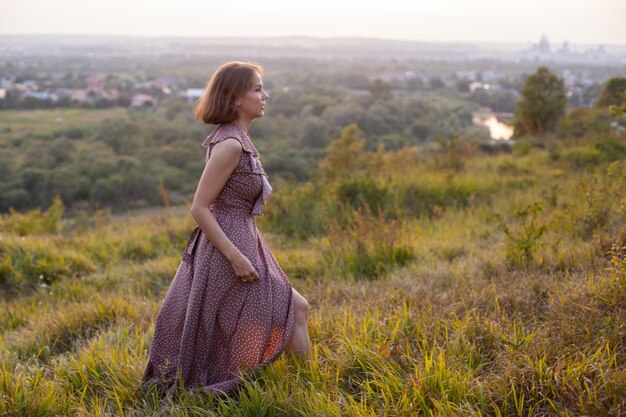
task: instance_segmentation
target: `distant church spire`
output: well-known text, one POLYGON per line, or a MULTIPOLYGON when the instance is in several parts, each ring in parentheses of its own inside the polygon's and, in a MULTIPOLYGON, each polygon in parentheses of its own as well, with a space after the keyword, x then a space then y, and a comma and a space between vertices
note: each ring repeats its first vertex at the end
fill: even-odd
POLYGON ((539 52, 543 54, 550 54, 551 50, 548 38, 545 34, 543 34, 539 43, 538 48, 539 52))

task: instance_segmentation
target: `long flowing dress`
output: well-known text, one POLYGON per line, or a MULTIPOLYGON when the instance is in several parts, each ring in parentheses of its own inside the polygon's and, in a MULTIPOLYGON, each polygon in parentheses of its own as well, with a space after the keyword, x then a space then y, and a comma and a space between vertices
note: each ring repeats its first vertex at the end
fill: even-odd
POLYGON ((198 226, 191 233, 180 264, 169 288, 157 317, 148 360, 142 379, 142 386, 154 380, 167 383, 173 391, 181 380, 186 388, 203 388, 209 392, 228 392, 242 382, 245 371, 257 368, 278 358, 290 339, 294 323, 294 309, 291 285, 258 230, 253 216, 262 215, 262 208, 273 189, 259 160, 259 153, 245 132, 234 122, 219 125, 203 143, 209 157, 213 145, 227 138, 236 138, 241 144, 243 149, 237 166, 210 208, 221 228, 234 245, 249 259, 259 275, 259 280, 253 283, 242 282, 234 273, 232 266, 225 256, 211 244, 198 226))

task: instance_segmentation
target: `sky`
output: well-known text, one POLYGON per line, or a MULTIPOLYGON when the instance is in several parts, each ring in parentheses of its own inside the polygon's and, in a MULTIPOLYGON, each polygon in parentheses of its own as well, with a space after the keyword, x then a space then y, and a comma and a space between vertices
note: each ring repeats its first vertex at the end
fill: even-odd
POLYGON ((380 38, 385 39, 454 42, 536 43, 544 33, 555 44, 566 40, 573 44, 613 44, 626 45, 626 0, 426 0, 218 0, 0 0, 0 34, 73 34, 202 37, 266 37, 283 36, 380 38))

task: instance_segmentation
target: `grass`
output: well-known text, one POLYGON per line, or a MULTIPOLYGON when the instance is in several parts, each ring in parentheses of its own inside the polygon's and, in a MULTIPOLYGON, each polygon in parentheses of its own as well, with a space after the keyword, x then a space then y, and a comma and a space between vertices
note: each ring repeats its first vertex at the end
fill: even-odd
POLYGON ((0 126, 5 129, 10 129, 9 135, 19 135, 57 130, 63 126, 71 126, 75 128, 91 127, 95 124, 99 123, 106 119, 113 118, 128 118, 128 111, 124 108, 98 109, 81 109, 77 108, 63 109, 38 109, 25 111, 21 110, 6 110, 0 111, 0 126), (64 120, 62 126, 56 122, 60 118, 64 120))
MULTIPOLYGON (((248 376, 243 390, 218 398, 190 390, 162 399, 155 390, 138 391, 158 308, 179 263, 181 252, 194 223, 186 210, 161 210, 116 217, 102 212, 91 218, 62 219, 61 224, 42 227, 35 216, 12 214, 0 219, 0 259, 3 277, 0 308, 0 415, 157 416, 381 416, 617 416, 626 414, 626 292, 625 161, 603 162, 585 170, 567 159, 553 160, 546 149, 532 148, 524 154, 496 155, 464 154, 462 166, 447 167, 409 150, 380 154, 370 188, 386 186, 385 198, 402 197, 403 189, 432 200, 427 210, 416 210, 419 198, 384 215, 354 210, 351 216, 321 210, 317 214, 318 232, 297 240, 282 231, 297 230, 312 202, 290 200, 289 193, 307 199, 309 189, 278 189, 258 224, 291 281, 311 305, 310 333, 314 353, 309 363, 286 357, 248 376), (505 230, 520 238, 533 231, 530 225, 545 227, 540 235, 534 234, 532 252, 512 243, 505 230), (516 209, 542 204, 532 217, 516 215, 516 209), (280 209, 290 214, 278 228, 275 224, 280 209), (432 184, 438 184, 452 199, 442 198, 432 184), (510 262, 517 249, 524 262, 510 262), (55 279, 40 280, 42 273, 55 279)), ((338 184, 321 187, 317 199, 336 205, 338 184)), ((563 149, 588 146, 564 143, 563 149)), ((350 188, 349 197, 358 196, 359 189, 350 188)), ((43 211, 41 223, 52 218, 43 211)))

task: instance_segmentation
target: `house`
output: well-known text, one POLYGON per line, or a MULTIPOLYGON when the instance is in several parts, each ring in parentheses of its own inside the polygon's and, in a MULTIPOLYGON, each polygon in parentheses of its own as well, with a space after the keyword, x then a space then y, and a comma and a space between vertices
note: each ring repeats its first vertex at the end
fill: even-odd
POLYGON ((106 82, 105 78, 96 75, 92 75, 85 78, 85 81, 89 89, 101 89, 105 87, 106 83, 106 82))
POLYGON ((456 71, 455 75, 457 79, 461 80, 476 81, 477 77, 477 75, 476 71, 467 71, 463 70, 465 71, 456 71))
POLYGON ((133 109, 138 109, 155 108, 157 104, 157 100, 152 96, 147 94, 139 93, 132 96, 131 101, 129 107, 133 109))
MULTIPOLYGON (((486 84, 482 84, 484 83, 477 81, 475 81, 469 84, 469 86, 470 92, 474 92, 477 90, 481 89, 485 89, 485 86, 486 84)), ((489 88, 487 83, 487 90, 489 88)))
POLYGON ((89 101, 90 101, 89 93, 89 89, 77 89, 73 90, 70 90, 69 95, 70 99, 79 103, 83 103, 89 101))
POLYGON ((204 89, 200 88, 188 88, 186 91, 185 95, 188 102, 192 102, 198 100, 202 95, 204 91, 204 89))
POLYGON ((390 71, 384 72, 369 78, 372 80, 379 79, 386 82, 401 81, 405 81, 416 77, 416 73, 412 71, 395 72, 390 71))
POLYGON ((59 97, 55 94, 45 91, 41 92, 29 92, 24 95, 24 99, 29 97, 34 98, 38 100, 49 100, 53 102, 54 102, 58 101, 59 97))
POLYGON ((489 83, 493 83, 502 80, 506 78, 506 75, 503 73, 491 70, 487 70, 482 72, 481 73, 481 78, 483 82, 489 83))
POLYGON ((14 76, 0 76, 0 88, 6 89, 10 89, 13 85, 15 81, 16 77, 14 76))
POLYGON ((21 84, 30 89, 37 89, 38 87, 38 85, 36 81, 34 80, 24 80, 21 84))
POLYGON ((96 100, 108 100, 112 101, 118 99, 120 95, 117 90, 106 91, 95 88, 88 88, 86 89, 58 89, 57 91, 60 96, 67 96, 73 101, 80 103, 85 103, 92 102, 96 100))

